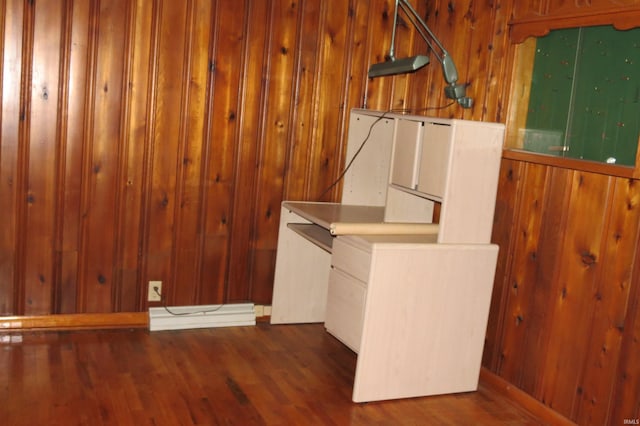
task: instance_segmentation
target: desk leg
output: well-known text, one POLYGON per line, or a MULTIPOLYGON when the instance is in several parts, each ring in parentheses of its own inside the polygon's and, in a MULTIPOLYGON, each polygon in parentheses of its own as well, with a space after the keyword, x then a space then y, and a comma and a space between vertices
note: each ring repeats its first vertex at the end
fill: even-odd
POLYGON ((305 239, 287 227, 287 223, 310 223, 287 209, 283 208, 281 213, 272 305, 271 324, 324 322, 331 257, 329 253, 305 239))
POLYGON ((389 247, 374 249, 372 269, 366 297, 363 329, 354 382, 353 401, 360 402, 473 391, 477 389, 498 250, 498 246, 487 244, 467 245, 433 244, 414 249, 389 247))

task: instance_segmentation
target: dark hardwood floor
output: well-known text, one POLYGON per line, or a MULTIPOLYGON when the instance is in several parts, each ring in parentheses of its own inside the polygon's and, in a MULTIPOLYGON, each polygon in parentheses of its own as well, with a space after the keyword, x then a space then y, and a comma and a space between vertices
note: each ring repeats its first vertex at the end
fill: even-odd
POLYGON ((273 326, 260 322, 256 327, 243 327, 153 332, 139 330, 48 332, 19 334, 0 334, 0 423, 4 425, 339 425, 526 425, 543 424, 482 383, 478 392, 361 404, 351 403, 351 395, 356 356, 326 332, 322 325, 273 326))

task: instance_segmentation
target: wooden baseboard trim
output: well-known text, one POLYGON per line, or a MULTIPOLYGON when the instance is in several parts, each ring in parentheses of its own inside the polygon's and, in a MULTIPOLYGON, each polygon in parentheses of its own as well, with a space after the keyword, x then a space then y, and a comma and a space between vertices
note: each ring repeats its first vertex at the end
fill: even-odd
POLYGON ((138 328, 148 328, 149 324, 148 314, 145 312, 133 313, 100 313, 78 314, 68 314, 33 316, 12 316, 0 317, 0 332, 11 332, 45 330, 64 330, 97 329, 138 328))
POLYGON ((505 396, 519 406, 528 411, 541 420, 548 424, 559 426, 575 426, 576 424, 539 401, 533 397, 482 366, 480 373, 480 382, 505 396))

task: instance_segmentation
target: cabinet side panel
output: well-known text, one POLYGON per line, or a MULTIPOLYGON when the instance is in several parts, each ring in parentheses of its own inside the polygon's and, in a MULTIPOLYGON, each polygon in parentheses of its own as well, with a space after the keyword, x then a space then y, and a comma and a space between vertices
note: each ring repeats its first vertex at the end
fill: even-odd
POLYGON ((453 143, 440 221, 439 243, 489 243, 491 236, 503 139, 504 129, 496 125, 486 125, 482 123, 458 121, 454 128, 453 143))
POLYGON ((418 159, 420 155, 422 143, 423 122, 403 119, 398 119, 396 123, 396 128, 394 133, 393 152, 393 157, 391 168, 391 183, 411 189, 416 189, 418 180, 418 159))
POLYGON ((385 206, 394 126, 394 118, 382 117, 356 112, 352 112, 349 130, 346 163, 345 167, 349 167, 345 173, 342 200, 342 204, 385 206))
POLYGON ((417 190, 442 199, 443 198, 446 181, 447 168, 451 151, 451 140, 452 130, 451 126, 431 123, 426 123, 424 133, 422 148, 422 152, 420 156, 420 172, 418 178, 417 190))
POLYGON ((357 364, 353 400, 357 402, 471 391, 477 389, 480 365, 498 249, 496 245, 464 245, 430 244, 407 248, 379 245, 373 251, 371 273, 366 296, 363 332, 357 364))
POLYGON ((280 222, 272 304, 271 324, 323 322, 325 313, 328 281, 328 277, 330 269, 330 254, 302 237, 287 227, 287 223, 310 223, 286 208, 282 208, 280 222))

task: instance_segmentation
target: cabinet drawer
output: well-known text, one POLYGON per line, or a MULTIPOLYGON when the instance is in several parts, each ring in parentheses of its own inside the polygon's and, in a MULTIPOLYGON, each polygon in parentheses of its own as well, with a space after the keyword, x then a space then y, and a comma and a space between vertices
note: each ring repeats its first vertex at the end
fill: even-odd
POLYGON ((363 282, 357 280, 350 276, 343 273, 339 270, 333 268, 330 272, 327 299, 327 308, 325 318, 325 326, 328 332, 329 332, 357 353, 359 350, 362 331, 366 288, 363 282))
POLYGON ((368 281, 371 257, 371 253, 363 248, 354 246, 350 240, 343 237, 339 237, 334 240, 333 245, 331 262, 332 266, 343 271, 364 282, 368 281))

